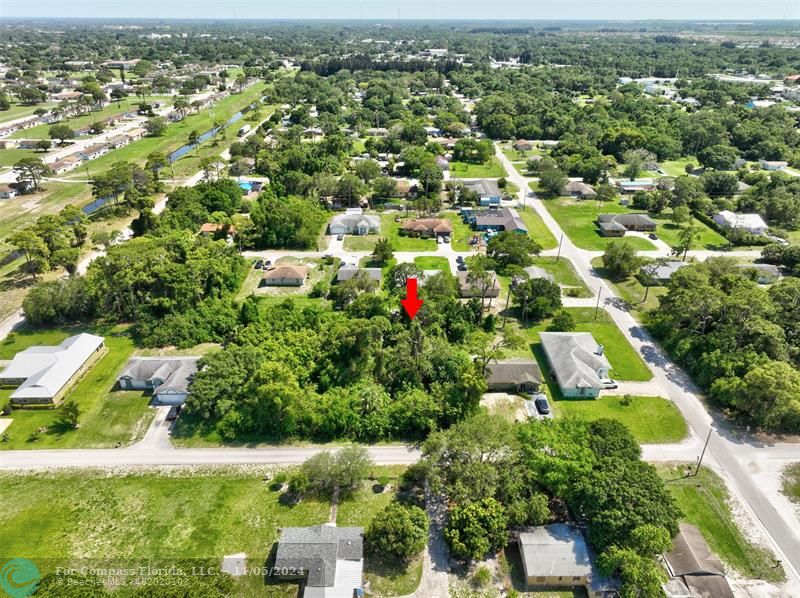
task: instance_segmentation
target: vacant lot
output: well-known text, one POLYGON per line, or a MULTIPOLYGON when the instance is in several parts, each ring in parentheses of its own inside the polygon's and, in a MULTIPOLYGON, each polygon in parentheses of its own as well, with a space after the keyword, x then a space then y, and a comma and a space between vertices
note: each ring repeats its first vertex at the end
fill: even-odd
POLYGON ((454 161, 450 163, 450 168, 451 178, 498 178, 505 177, 506 173, 501 163, 496 157, 492 157, 489 161, 483 164, 476 164, 454 161))
POLYGON ((686 465, 678 466, 659 466, 659 473, 683 511, 685 521, 699 527, 712 550, 728 565, 745 577, 763 579, 771 581, 782 581, 785 577, 783 569, 775 566, 776 560, 771 552, 764 548, 749 542, 737 525, 729 504, 730 498, 724 483, 717 475, 707 468, 702 468, 696 477, 685 478, 686 465))
MULTIPOLYGON (((75 401, 80 408, 79 429, 73 429, 58 423, 60 409, 15 409, 9 418, 13 420, 7 430, 9 441, 0 443, 0 450, 18 449, 71 448, 99 448, 112 447, 119 443, 126 445, 141 438, 153 417, 154 411, 148 407, 150 397, 141 392, 113 391, 117 377, 134 350, 133 341, 122 327, 95 329, 56 329, 22 332, 10 335, 0 346, 0 359, 11 359, 19 351, 31 346, 42 345, 56 345, 69 336, 81 332, 91 332, 105 337, 107 351, 82 377, 65 399, 75 401)), ((1 389, 0 402, 5 403, 14 389, 1 389)))
POLYGON ((570 260, 561 256, 557 261, 555 257, 547 256, 545 257, 532 257, 533 265, 537 266, 544 269, 553 276, 555 282, 563 287, 563 293, 568 296, 584 298, 591 297, 592 293, 578 274, 570 260))
MULTIPOLYGON (((721 250, 730 248, 730 244, 726 238, 696 218, 692 217, 691 223, 699 232, 692 244, 691 249, 700 249, 721 250)), ((658 215, 649 214, 658 224, 657 233, 661 240, 673 247, 679 245, 679 235, 681 230, 685 225, 678 225, 672 222, 671 217, 671 209, 658 215)))
POLYGON ((558 247, 558 242, 541 218, 532 207, 529 206, 517 209, 520 216, 527 227, 530 237, 539 244, 542 249, 552 249, 558 247))
POLYGON ((448 258, 432 256, 419 256, 414 258, 414 264, 419 268, 423 270, 436 270, 450 272, 450 265, 447 259, 448 258))
POLYGON ((649 287, 649 291, 644 287, 636 276, 631 276, 623 280, 612 279, 602 264, 602 258, 599 257, 592 260, 592 266, 599 276, 608 282, 613 288, 616 294, 626 302, 631 308, 634 314, 641 318, 645 313, 658 307, 659 303, 659 298, 667 293, 667 288, 664 286, 653 286, 649 287))
MULTIPOLYGON (((580 201, 573 198, 555 198, 544 200, 544 204, 575 245, 583 249, 603 251, 614 238, 604 237, 600 234, 595 221, 600 214, 617 213, 631 211, 615 202, 599 202, 587 200, 580 201)), ((655 246, 647 240, 639 237, 629 237, 627 241, 639 250, 655 250, 655 246)))
POLYGON ((555 402, 556 412, 564 416, 572 416, 591 421, 601 418, 608 418, 618 420, 629 428, 639 443, 669 443, 678 442, 686 436, 687 430, 686 422, 674 404, 660 397, 638 396, 624 398, 620 396, 603 396, 599 399, 591 400, 567 399, 555 402))

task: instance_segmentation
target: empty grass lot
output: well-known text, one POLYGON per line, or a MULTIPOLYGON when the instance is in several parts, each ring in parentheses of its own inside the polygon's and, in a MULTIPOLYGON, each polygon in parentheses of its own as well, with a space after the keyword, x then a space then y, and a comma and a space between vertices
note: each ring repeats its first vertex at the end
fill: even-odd
POLYGON ((492 157, 490 160, 482 164, 474 164, 456 161, 450 162, 450 168, 451 178, 500 178, 508 175, 500 162, 496 157, 492 157))
MULTIPOLYGON (((724 250, 730 248, 730 244, 728 240, 720 234, 696 218, 692 217, 691 222, 699 232, 692 244, 692 249, 724 250)), ((687 225, 677 225, 671 221, 671 209, 658 215, 649 214, 658 224, 656 232, 661 240, 673 247, 679 245, 679 236, 681 229, 687 225)))
POLYGON ((685 438, 687 431, 686 422, 674 404, 664 398, 648 396, 637 396, 629 397, 628 405, 622 396, 603 396, 599 399, 587 400, 567 399, 554 402, 556 412, 562 416, 571 416, 591 421, 601 418, 608 418, 616 420, 626 425, 639 443, 669 443, 678 442, 685 438))
POLYGON ((22 159, 34 157, 35 158, 41 158, 46 154, 34 150, 13 148, 15 149, 0 149, 0 167, 10 168, 22 159))
MULTIPOLYGON (((88 330, 105 337, 106 353, 96 361, 71 390, 64 400, 76 400, 81 413, 77 430, 64 427, 58 423, 59 409, 15 409, 8 418, 13 420, 6 431, 9 436, 9 442, 0 442, 0 450, 17 449, 73 448, 107 448, 119 443, 126 445, 141 438, 153 417, 154 411, 148 407, 150 398, 141 392, 113 391, 117 377, 134 350, 133 341, 122 327, 88 330), (31 434, 43 428, 36 441, 31 440, 31 434)), ((87 330, 77 329, 49 329, 51 330, 20 332, 12 335, 0 344, 0 359, 11 359, 17 352, 34 345, 56 345, 69 336, 87 330)), ((15 389, 1 389, 0 402, 5 403, 15 389)))
POLYGON ((435 240, 412 237, 400 234, 400 227, 403 222, 394 222, 398 215, 394 212, 381 214, 381 230, 379 234, 362 236, 346 235, 344 242, 344 249, 348 251, 372 251, 379 238, 388 238, 394 251, 435 251, 437 245, 435 240))
MULTIPOLYGON (((575 332, 590 332, 598 343, 604 345, 606 355, 612 367, 611 374, 615 379, 631 381, 649 381, 653 375, 639 355, 628 342, 607 312, 603 309, 599 310, 597 320, 594 319, 595 310, 591 308, 564 308, 574 317, 576 324, 575 332)), ((541 365, 546 367, 546 360, 539 339, 539 332, 546 331, 550 323, 550 319, 539 322, 521 326, 521 331, 528 344, 524 349, 515 351, 516 356, 530 356, 531 350, 541 365)), ((553 397, 558 399, 560 394, 557 390, 557 385, 554 385, 553 397)))
POLYGON ((574 297, 585 298, 593 296, 592 292, 580 277, 569 259, 560 256, 557 262, 555 256, 541 256, 532 258, 533 265, 544 269, 553 276, 555 282, 562 286, 562 290, 566 295, 574 297))
POLYGON ((783 482, 782 489, 784 494, 792 501, 796 503, 800 503, 800 463, 797 463, 786 468, 783 474, 783 482))
POLYGON ((636 276, 631 276, 623 280, 618 280, 611 278, 606 270, 603 266, 601 257, 597 257, 592 260, 592 265, 598 275, 611 285, 615 293, 629 305, 634 314, 641 318, 645 313, 659 307, 659 298, 667 293, 667 288, 664 286, 650 286, 649 293, 636 276), (645 294, 648 296, 645 301, 645 294))
POLYGON ((3 200, 0 204, 0 238, 4 238, 20 228, 23 228, 36 220, 40 215, 57 213, 69 204, 73 204, 77 207, 82 207, 91 201, 91 190, 89 186, 83 183, 46 182, 43 186, 43 190, 34 194, 20 195, 10 200, 3 200))
POLYGON ((524 209, 518 207, 518 212, 523 221, 528 229, 529 235, 535 242, 539 244, 542 249, 552 249, 558 246, 557 240, 541 218, 532 207, 528 206, 524 209))
POLYGON ((710 547, 724 562, 745 577, 762 579, 775 582, 785 579, 785 573, 781 567, 775 567, 775 556, 767 549, 749 542, 737 525, 729 504, 730 498, 724 483, 715 473, 706 468, 702 468, 696 477, 685 478, 686 464, 679 466, 658 465, 659 473, 683 512, 685 521, 699 527, 710 547))
POLYGON ((667 176, 676 177, 681 176, 685 176, 686 174, 685 168, 687 164, 692 164, 696 169, 698 166, 698 160, 693 156, 689 157, 685 157, 677 160, 664 161, 660 165, 661 168, 667 176))
POLYGON ((455 251, 464 252, 472 250, 476 246, 471 246, 468 241, 477 233, 464 223, 460 216, 456 213, 452 212, 444 212, 441 216, 450 220, 453 226, 453 233, 451 236, 451 243, 452 247, 455 251))
MULTIPOLYGON (((600 202, 588 200, 579 201, 573 198, 563 197, 545 200, 544 205, 557 221, 566 234, 575 245, 583 249, 602 251, 612 241, 620 239, 601 235, 595 221, 599 215, 610 213, 621 213, 632 211, 616 202, 600 202)), ((631 236, 626 239, 638 250, 656 250, 655 246, 646 239, 631 236)))
POLYGON ((423 270, 436 270, 448 272, 451 272, 449 261, 445 257, 427 256, 419 256, 414 258, 414 264, 419 268, 423 270))
POLYGON ((33 114, 37 109, 41 108, 47 110, 56 106, 56 103, 52 102, 48 103, 42 103, 34 105, 30 105, 12 104, 8 110, 0 111, 0 123, 3 123, 25 117, 33 114))

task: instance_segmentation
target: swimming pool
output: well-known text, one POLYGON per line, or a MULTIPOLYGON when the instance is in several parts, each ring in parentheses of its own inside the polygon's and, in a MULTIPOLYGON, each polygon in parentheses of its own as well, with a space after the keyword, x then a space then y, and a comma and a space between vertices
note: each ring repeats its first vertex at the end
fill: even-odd
POLYGON ((245 192, 250 193, 253 185, 251 181, 240 181, 239 184, 240 188, 242 188, 245 192))

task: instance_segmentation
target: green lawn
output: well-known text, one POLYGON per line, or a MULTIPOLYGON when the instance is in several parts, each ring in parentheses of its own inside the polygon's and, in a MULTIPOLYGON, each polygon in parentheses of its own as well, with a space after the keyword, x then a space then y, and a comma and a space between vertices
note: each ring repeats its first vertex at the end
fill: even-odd
POLYGON ((350 251, 372 251, 377 243, 378 239, 382 238, 382 235, 377 234, 375 235, 366 235, 362 236, 352 235, 346 235, 343 244, 345 250, 350 251))
POLYGON ((36 110, 40 108, 47 110, 57 105, 53 102, 48 103, 43 103, 29 106, 17 104, 12 104, 8 110, 0 111, 0 123, 3 123, 25 117, 33 114, 36 110))
POLYGON ((33 157, 42 158, 45 154, 36 150, 20 149, 13 148, 15 149, 0 149, 0 167, 11 167, 24 158, 29 158, 33 157))
MULTIPOLYGON (((612 367, 611 376, 618 380, 637 381, 647 381, 652 378, 652 374, 640 356, 627 341, 608 313, 601 308, 595 321, 595 308, 564 308, 574 316, 576 324, 575 332, 590 332, 598 343, 604 345, 606 355, 612 367)), ((521 324, 521 331, 529 344, 523 349, 512 352, 518 356, 529 356, 532 351, 543 368, 547 365, 539 339, 539 332, 546 331, 550 323, 549 319, 533 324, 521 324)), ((557 399, 560 394, 557 390, 557 385, 553 385, 552 396, 557 399)))
MULTIPOLYGON (((600 202, 588 200, 579 201, 573 198, 556 198, 543 201, 546 207, 575 245, 583 249, 603 251, 610 242, 618 239, 601 236, 595 221, 599 215, 610 213, 623 213, 629 211, 627 208, 615 202, 600 202)), ((655 246, 647 240, 639 237, 627 237, 628 242, 632 244, 637 250, 656 250, 655 246)))
POLYGON ((697 167, 698 167, 698 162, 695 156, 690 156, 675 160, 664 161, 660 165, 661 168, 667 176, 676 177, 686 175, 685 166, 690 163, 697 167))
POLYGON ((456 213, 452 212, 444 212, 441 216, 450 220, 453 226, 453 234, 451 237, 451 244, 454 250, 461 252, 471 251, 474 248, 468 242, 471 237, 476 233, 468 225, 464 223, 460 216, 456 213))
POLYGON ((395 222, 396 213, 386 213, 381 215, 381 234, 378 236, 388 238, 394 251, 405 251, 416 252, 435 251, 437 246, 435 239, 426 239, 408 236, 400 234, 400 227, 401 223, 395 222))
POLYGON ((439 270, 441 271, 450 272, 450 266, 447 258, 432 256, 419 256, 414 258, 414 264, 422 270, 439 270))
POLYGON ((552 249, 558 247, 558 242, 541 218, 532 207, 529 206, 524 209, 518 207, 518 212, 523 221, 528 228, 529 236, 540 245, 542 249, 552 249))
MULTIPOLYGON (((141 392, 113 391, 117 377, 134 350, 133 342, 122 327, 89 330, 105 337, 107 352, 93 364, 64 400, 76 400, 81 412, 78 430, 65 428, 57 422, 60 409, 15 409, 9 417, 12 421, 6 432, 10 441, 0 443, 0 450, 21 449, 113 447, 117 442, 126 445, 142 438, 155 412, 147 406, 150 398, 141 392), (41 428, 45 429, 35 441, 31 440, 31 434, 41 428)), ((0 359, 10 359, 19 351, 34 345, 54 345, 71 335, 83 331, 78 329, 53 329, 41 331, 28 331, 10 335, 0 346, 0 359)), ((0 398, 4 404, 14 389, 1 389, 0 398)))
POLYGON ((492 157, 490 160, 483 164, 473 164, 456 161, 450 162, 450 172, 452 178, 499 178, 507 176, 507 174, 501 163, 496 157, 492 157))
POLYGON ((650 286, 649 293, 636 276, 632 276, 624 280, 616 280, 611 278, 603 266, 601 256, 593 259, 591 263, 598 275, 611 285, 615 293, 627 303, 631 308, 633 312, 641 318, 645 313, 659 307, 659 298, 667 293, 667 288, 664 286, 650 286))
POLYGON ((686 465, 680 466, 658 466, 659 473, 684 513, 684 520, 699 527, 712 550, 728 565, 747 578, 756 578, 776 582, 785 579, 785 573, 781 567, 774 568, 776 558, 771 552, 760 546, 750 543, 736 524, 729 504, 730 498, 724 483, 717 475, 707 468, 702 468, 696 477, 685 478, 686 465))
POLYGON ((783 474, 783 492, 792 502, 800 503, 800 463, 797 463, 786 468, 783 474))
POLYGON ((0 201, 0 238, 4 238, 13 232, 33 222, 41 215, 57 213, 67 205, 74 204, 79 208, 91 201, 91 189, 86 183, 46 182, 43 186, 43 190, 34 194, 20 195, 12 199, 0 201))
POLYGON ((629 396, 630 402, 626 405, 621 396, 603 396, 599 399, 589 400, 569 399, 555 402, 556 413, 563 416, 572 416, 588 420, 603 418, 615 419, 626 425, 639 443, 669 443, 678 442, 685 438, 687 431, 686 423, 678 409, 669 401, 659 397, 645 396, 629 396))
MULTIPOLYGON (((691 249, 699 249, 722 250, 730 248, 730 244, 728 240, 720 234, 696 218, 692 217, 692 223, 700 232, 693 242, 691 249)), ((681 230, 685 225, 677 225, 671 221, 671 209, 658 215, 650 214, 651 218, 657 222, 658 226, 656 232, 661 240, 673 247, 679 244, 679 234, 681 230)))
POLYGON ((573 297, 587 298, 592 296, 592 292, 580 277, 569 259, 560 256, 557 262, 555 256, 547 256, 545 257, 532 257, 533 265, 543 268, 552 275, 556 283, 564 287, 563 292, 573 297))
MULTIPOLYGON (((307 496, 297 505, 284 505, 280 499, 283 494, 263 478, 269 468, 237 468, 180 469, 166 474, 144 471, 113 476, 93 471, 46 473, 0 474, 0 502, 7 506, 0 517, 0 542, 8 555, 30 558, 44 572, 85 559, 92 559, 98 564, 113 558, 123 565, 146 559, 153 564, 178 559, 208 559, 217 565, 224 555, 244 552, 251 566, 263 567, 283 527, 321 524, 329 520, 330 504, 326 501, 307 496), (25 501, 15 500, 20 496, 27 496, 25 501)), ((375 494, 366 480, 364 489, 339 505, 337 524, 367 526, 375 514, 394 498, 393 491, 375 494)), ((368 578, 388 596, 411 593, 418 585, 421 572, 420 561, 414 562, 408 570, 372 571, 368 557, 366 571, 368 578)), ((265 596, 296 596, 298 585, 289 583, 265 585, 261 576, 253 575, 237 579, 233 595, 246 597, 265 596)), ((372 474, 389 476, 394 485, 402 470, 397 467, 376 467, 372 474)))

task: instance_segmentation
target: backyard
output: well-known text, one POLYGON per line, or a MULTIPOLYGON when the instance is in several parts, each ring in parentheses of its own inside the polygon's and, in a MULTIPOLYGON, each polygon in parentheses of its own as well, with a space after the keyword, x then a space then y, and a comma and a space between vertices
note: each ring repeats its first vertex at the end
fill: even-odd
POLYGON ((707 468, 702 468, 696 477, 685 477, 687 464, 670 466, 666 465, 658 466, 659 473, 683 512, 685 521, 698 527, 714 552, 728 565, 735 569, 739 574, 749 578, 757 578, 775 582, 783 580, 785 576, 783 569, 775 566, 776 560, 773 554, 763 547, 750 542, 738 527, 730 506, 730 497, 723 481, 713 472, 707 468))
MULTIPOLYGON (((123 327, 95 329, 52 329, 14 332, 0 344, 0 359, 12 359, 17 352, 36 345, 56 345, 69 336, 82 332, 91 332, 105 337, 107 352, 98 359, 76 384, 64 400, 75 400, 80 410, 79 429, 72 429, 58 422, 61 409, 15 409, 10 416, 2 416, 0 420, 10 419, 12 423, 7 427, 8 440, 0 443, 0 450, 20 449, 71 448, 109 448, 117 444, 128 445, 143 436, 155 412, 147 406, 150 400, 143 392, 113 391, 117 377, 134 350, 134 342, 123 327)), ((4 404, 15 389, 1 389, 0 402, 4 404)))
POLYGON ((466 178, 470 179, 487 178, 498 178, 505 177, 506 173, 501 163, 495 156, 483 164, 476 164, 454 161, 450 163, 450 170, 451 178, 466 178))

